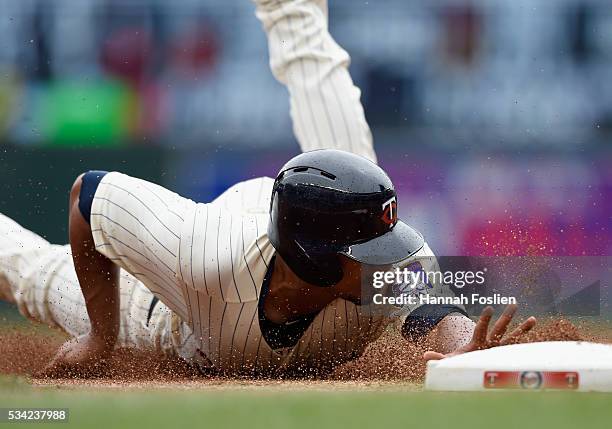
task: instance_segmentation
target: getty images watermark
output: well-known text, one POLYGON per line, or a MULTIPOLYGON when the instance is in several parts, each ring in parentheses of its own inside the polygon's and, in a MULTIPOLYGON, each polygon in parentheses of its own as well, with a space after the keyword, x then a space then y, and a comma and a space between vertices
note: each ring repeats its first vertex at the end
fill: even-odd
POLYGON ((385 315, 394 314, 398 307, 409 310, 425 304, 462 305, 470 316, 480 315, 483 306, 490 305, 501 307, 510 304, 518 304, 522 311, 531 315, 546 316, 600 316, 604 310, 609 316, 612 312, 611 297, 605 286, 612 284, 612 256, 423 256, 404 265, 385 270, 381 267, 367 266, 362 267, 362 301, 373 304, 375 309, 385 315))
POLYGON ((458 289, 462 289, 467 286, 481 286, 485 284, 486 268, 474 271, 456 271, 424 270, 420 263, 415 263, 407 267, 383 271, 373 271, 372 276, 372 287, 377 291, 372 297, 373 303, 379 305, 411 306, 428 304, 441 305, 500 305, 517 304, 517 299, 513 296, 507 296, 497 293, 490 295, 485 295, 478 293, 460 294, 456 295, 449 292, 448 286, 451 285, 458 289))

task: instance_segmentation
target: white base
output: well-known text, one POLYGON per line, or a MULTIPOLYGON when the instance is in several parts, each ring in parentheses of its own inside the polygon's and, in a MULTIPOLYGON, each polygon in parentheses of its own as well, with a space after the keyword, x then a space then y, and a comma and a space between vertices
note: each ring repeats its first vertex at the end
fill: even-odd
POLYGON ((612 392, 612 345, 583 342, 563 342, 559 341, 522 344, 503 346, 469 353, 437 361, 428 361, 425 388, 429 390, 454 391, 489 391, 511 389, 528 389, 532 390, 555 389, 564 389, 578 391, 589 391, 612 392))

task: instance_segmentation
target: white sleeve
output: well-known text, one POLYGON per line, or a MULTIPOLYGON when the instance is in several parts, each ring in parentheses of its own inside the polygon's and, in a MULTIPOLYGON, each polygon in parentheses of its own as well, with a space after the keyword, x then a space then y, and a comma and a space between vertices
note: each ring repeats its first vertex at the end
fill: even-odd
POLYGON ((295 135, 303 152, 317 149, 334 148, 354 153, 376 162, 371 133, 360 100, 360 90, 354 84, 348 71, 349 55, 334 40, 328 31, 327 0, 254 0, 256 7, 256 15, 262 23, 268 39, 270 66, 276 79, 287 87, 290 97, 290 111, 295 135))
POLYGON ((195 203, 158 185, 117 172, 110 172, 103 177, 95 193, 91 208, 91 230, 97 251, 137 278, 163 302, 183 318, 187 317, 185 301, 180 286, 177 282, 178 256, 181 229, 187 212, 195 203))

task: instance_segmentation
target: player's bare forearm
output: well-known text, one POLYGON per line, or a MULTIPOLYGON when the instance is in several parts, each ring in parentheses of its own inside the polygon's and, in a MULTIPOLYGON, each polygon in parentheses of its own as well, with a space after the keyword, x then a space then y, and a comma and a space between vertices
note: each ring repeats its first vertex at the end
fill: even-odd
POLYGON ((73 187, 70 198, 69 225, 69 235, 75 269, 84 298, 91 325, 91 331, 90 336, 96 340, 103 341, 103 345, 108 349, 112 349, 116 341, 119 330, 119 268, 110 260, 96 250, 90 226, 84 218, 79 209, 78 204, 81 183, 79 177, 73 187))
POLYGON ((91 326, 89 334, 67 341, 59 350, 41 374, 48 377, 85 376, 99 374, 104 368, 103 362, 113 349, 118 337, 120 320, 119 313, 119 268, 110 260, 96 251, 90 226, 81 213, 79 207, 79 197, 81 186, 81 177, 79 177, 71 189, 69 211, 69 236, 75 270, 84 299, 91 326))
POLYGON ((427 340, 427 344, 431 344, 439 353, 448 354, 466 345, 471 339, 474 331, 475 323, 469 318, 459 313, 451 313, 443 318, 432 331, 428 334, 427 340))

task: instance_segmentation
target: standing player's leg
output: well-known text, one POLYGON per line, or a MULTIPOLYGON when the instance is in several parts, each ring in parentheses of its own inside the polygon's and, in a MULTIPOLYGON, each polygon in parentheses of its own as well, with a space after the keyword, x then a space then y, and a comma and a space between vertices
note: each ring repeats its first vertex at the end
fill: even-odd
POLYGON ((256 14, 262 23, 267 34, 270 57, 270 65, 275 78, 288 87, 294 132, 303 151, 327 148, 336 148, 357 154, 376 162, 376 157, 372 143, 372 137, 360 100, 360 90, 354 84, 348 72, 349 56, 334 40, 328 30, 327 0, 254 0, 257 6, 256 14))

